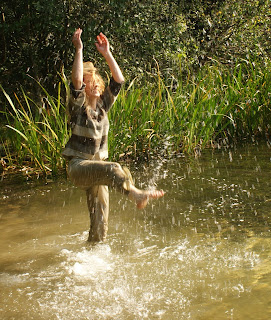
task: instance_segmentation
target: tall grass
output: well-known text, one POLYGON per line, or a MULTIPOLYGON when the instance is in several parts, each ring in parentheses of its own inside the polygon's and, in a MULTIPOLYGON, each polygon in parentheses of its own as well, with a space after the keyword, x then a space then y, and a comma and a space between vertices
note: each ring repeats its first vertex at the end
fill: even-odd
MULTIPOLYGON (((248 61, 243 61, 234 68, 230 70, 214 61, 212 65, 205 66, 196 77, 189 74, 186 78, 178 79, 178 86, 174 93, 165 83, 158 70, 155 82, 143 88, 136 87, 136 79, 126 88, 122 89, 115 104, 109 113, 111 126, 109 136, 109 146, 110 158, 117 161, 125 157, 144 158, 155 156, 169 156, 178 152, 189 153, 198 152, 203 148, 227 144, 229 140, 260 135, 270 136, 271 112, 270 106, 271 66, 270 61, 264 68, 248 61)), ((1 88, 10 106, 6 113, 8 136, 4 144, 6 156, 6 161, 15 165, 21 165, 26 161, 45 173, 55 173, 64 166, 64 161, 61 156, 61 152, 69 136, 66 123, 65 106, 61 98, 64 94, 60 92, 62 86, 59 82, 57 98, 52 97, 42 88, 46 102, 46 107, 41 103, 37 103, 28 97, 23 91, 21 100, 15 94, 15 101, 1 88)), ((63 78, 66 90, 68 90, 67 81, 63 78)))
POLYGON ((65 106, 62 102, 61 93, 61 84, 64 82, 58 84, 58 93, 56 98, 53 97, 41 86, 43 93, 43 100, 38 104, 25 94, 22 88, 22 99, 15 94, 15 100, 14 102, 2 87, 1 88, 10 106, 9 111, 5 112, 7 122, 6 126, 9 130, 4 144, 6 152, 6 157, 5 161, 10 165, 21 166, 30 166, 37 169, 44 174, 56 174, 59 169, 64 166, 64 161, 61 156, 61 151, 68 137, 68 132, 66 122, 65 106))
POLYGON ((113 159, 117 159, 127 154, 137 157, 141 155, 149 156, 156 153, 169 154, 180 152, 189 153, 198 151, 203 148, 217 146, 228 143, 230 139, 239 139, 259 135, 270 135, 271 113, 270 105, 271 85, 271 66, 270 62, 263 68, 248 61, 243 61, 232 70, 228 69, 214 61, 212 65, 205 66, 196 77, 189 76, 185 79, 179 79, 179 84, 176 92, 172 92, 158 75, 156 86, 147 88, 138 88, 133 84, 126 90, 122 91, 113 109, 110 113, 111 126, 110 137, 110 149, 113 159))

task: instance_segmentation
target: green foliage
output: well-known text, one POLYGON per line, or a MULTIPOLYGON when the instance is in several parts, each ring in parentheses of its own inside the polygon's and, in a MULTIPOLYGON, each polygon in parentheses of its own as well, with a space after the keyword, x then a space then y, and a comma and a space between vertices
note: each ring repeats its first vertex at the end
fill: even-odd
POLYGON ((95 61, 103 76, 107 76, 105 62, 94 46, 95 36, 102 30, 108 37, 115 57, 124 73, 128 87, 124 88, 110 115, 111 126, 110 147, 112 158, 118 159, 126 155, 138 156, 160 153, 190 152, 209 145, 218 144, 229 139, 258 135, 270 135, 270 25, 271 9, 269 0, 216 0, 196 1, 175 0, 167 1, 159 0, 133 1, 117 0, 67 0, 63 1, 49 0, 31 0, 26 2, 18 0, 2 0, 0 32, 2 46, 0 71, 2 91, 6 94, 1 96, 1 118, 5 114, 7 126, 3 132, 7 135, 7 139, 1 137, 5 153, 11 163, 23 163, 26 159, 32 161, 44 172, 50 170, 54 172, 64 164, 59 154, 68 135, 65 122, 64 101, 67 89, 66 81, 59 83, 58 74, 70 73, 74 55, 71 37, 76 27, 83 28, 84 59, 95 61), (16 101, 10 98, 15 90, 16 101), (31 82, 29 75, 38 80, 31 82), (25 88, 18 92, 17 87, 25 88))
POLYGON ((221 147, 228 144, 230 139, 239 139, 258 136, 270 136, 271 111, 270 105, 271 63, 267 64, 265 69, 261 69, 261 65, 253 64, 248 61, 244 61, 235 67, 234 71, 229 70, 219 63, 211 66, 204 66, 196 77, 189 77, 179 85, 176 92, 170 92, 160 77, 157 77, 157 82, 155 86, 143 89, 136 88, 133 84, 126 90, 122 91, 113 109, 110 113, 111 126, 109 143, 112 159, 117 160, 127 155, 137 158, 161 155, 168 156, 178 152, 190 153, 195 151, 196 153, 206 146, 221 147))
POLYGON ((183 6, 183 12, 188 13, 187 27, 188 31, 185 35, 184 44, 188 50, 187 61, 188 64, 197 62, 200 66, 211 58, 233 67, 240 58, 247 59, 248 55, 252 60, 263 61, 270 56, 270 21, 271 15, 270 0, 257 1, 253 0, 243 1, 234 1, 230 0, 216 1, 207 0, 204 6, 201 1, 186 2, 183 6), (191 39, 190 45, 188 45, 189 39, 191 39))
POLYGON ((248 54, 252 60, 265 62, 270 56, 270 0, 253 1, 227 0, 214 1, 154 0, 139 1, 111 0, 100 1, 96 0, 72 0, 66 1, 46 0, 33 0, 25 2, 18 0, 4 0, 0 3, 2 12, 0 30, 2 46, 0 74, 3 87, 10 93, 15 87, 22 85, 38 95, 42 94, 40 87, 29 82, 27 74, 31 75, 47 88, 50 94, 56 93, 57 73, 62 72, 63 66, 68 73, 72 65, 74 50, 71 41, 72 32, 79 26, 83 29, 84 57, 94 61, 103 71, 105 64, 93 45, 95 37, 101 30, 108 36, 115 56, 125 74, 126 79, 130 82, 135 77, 144 81, 151 81, 156 71, 156 59, 164 76, 170 82, 173 77, 177 78, 182 73, 192 73, 212 58, 233 68, 240 58, 247 59, 248 54))
POLYGON ((49 95, 45 89, 41 87, 46 97, 42 104, 39 105, 26 95, 22 88, 23 99, 21 100, 15 95, 15 103, 1 86, 0 86, 11 107, 11 112, 5 113, 7 120, 7 127, 9 131, 7 138, 4 144, 6 151, 6 161, 9 165, 22 166, 25 164, 36 168, 44 174, 50 173, 54 175, 65 163, 61 156, 61 152, 68 137, 66 121, 65 108, 61 102, 61 95, 60 93, 61 83, 58 84, 58 95, 56 99, 49 95))
MULTIPOLYGON (((260 64, 253 63, 248 60, 237 64, 233 71, 218 62, 203 67, 196 77, 190 75, 184 78, 179 78, 179 85, 175 91, 171 91, 166 85, 157 64, 155 81, 147 87, 139 88, 136 84, 136 78, 129 86, 121 91, 115 104, 109 113, 111 127, 109 133, 109 148, 111 160, 121 160, 127 157, 139 159, 161 156, 168 157, 180 152, 185 153, 197 153, 205 147, 222 147, 228 144, 230 139, 240 139, 257 135, 270 137, 271 131, 270 93, 271 81, 271 63, 267 64, 263 70, 260 64)), ((46 98, 43 104, 37 104, 22 91, 23 99, 17 98, 14 103, 9 95, 1 88, 11 108, 11 112, 6 112, 8 136, 4 144, 7 162, 16 166, 27 163, 46 173, 50 172, 54 174, 64 166, 64 161, 61 157, 61 152, 69 136, 67 129, 65 110, 61 97, 61 83, 58 83, 58 98, 54 98, 41 86, 46 98)), ((62 80, 67 90, 68 90, 66 78, 62 80)))

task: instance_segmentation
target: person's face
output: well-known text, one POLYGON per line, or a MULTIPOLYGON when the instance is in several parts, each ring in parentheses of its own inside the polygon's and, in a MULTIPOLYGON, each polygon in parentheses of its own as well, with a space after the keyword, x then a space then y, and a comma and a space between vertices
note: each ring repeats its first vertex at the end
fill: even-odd
POLYGON ((98 82, 95 78, 90 75, 85 75, 84 78, 84 82, 86 85, 85 91, 87 95, 91 98, 96 98, 100 97, 100 86, 98 82))

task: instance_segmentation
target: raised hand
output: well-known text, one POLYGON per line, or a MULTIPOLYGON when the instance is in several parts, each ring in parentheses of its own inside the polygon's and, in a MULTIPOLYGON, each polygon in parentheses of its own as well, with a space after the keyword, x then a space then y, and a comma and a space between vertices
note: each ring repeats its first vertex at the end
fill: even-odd
POLYGON ((78 28, 78 30, 77 28, 73 35, 72 42, 75 48, 77 49, 81 49, 83 48, 83 44, 81 39, 82 29, 78 28))
POLYGON ((102 33, 100 33, 97 37, 97 42, 95 42, 96 47, 99 52, 103 55, 107 54, 111 51, 110 50, 109 42, 106 36, 102 33))
POLYGON ((72 70, 72 82, 74 86, 75 89, 78 90, 82 87, 83 81, 83 44, 81 39, 82 29, 79 28, 74 32, 72 40, 73 44, 76 49, 73 65, 72 70))

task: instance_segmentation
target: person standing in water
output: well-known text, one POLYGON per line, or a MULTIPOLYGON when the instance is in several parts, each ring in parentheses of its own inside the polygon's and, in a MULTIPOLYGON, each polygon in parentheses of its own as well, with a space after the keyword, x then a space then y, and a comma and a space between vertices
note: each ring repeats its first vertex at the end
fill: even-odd
POLYGON ((79 27, 73 34, 72 42, 75 48, 75 55, 72 68, 71 85, 71 93, 68 105, 69 122, 72 130, 72 134, 63 151, 63 155, 68 161, 67 174, 74 185, 86 191, 87 201, 90 217, 90 228, 88 241, 103 241, 106 239, 108 227, 109 199, 108 187, 115 188, 134 202, 140 210, 145 207, 149 199, 158 199, 164 195, 163 190, 155 191, 141 190, 135 187, 130 173, 127 168, 122 168, 119 163, 105 161, 108 157, 108 139, 109 123, 107 113, 115 102, 124 81, 123 75, 110 50, 109 42, 106 36, 101 32, 97 37, 96 48, 106 60, 112 75, 109 85, 106 88, 103 80, 91 62, 83 62, 83 44, 81 38, 82 31, 79 27))

